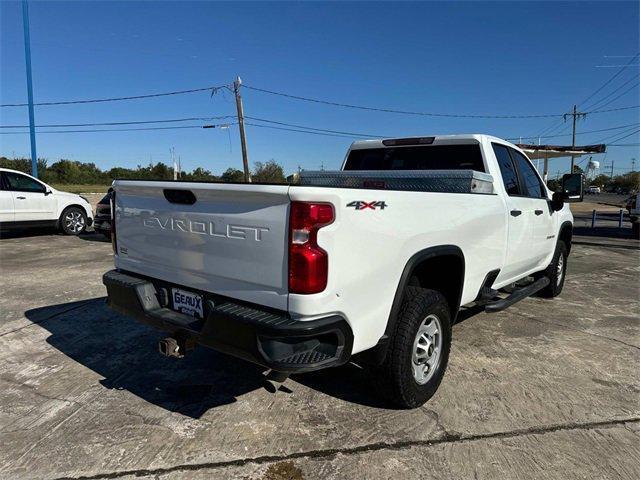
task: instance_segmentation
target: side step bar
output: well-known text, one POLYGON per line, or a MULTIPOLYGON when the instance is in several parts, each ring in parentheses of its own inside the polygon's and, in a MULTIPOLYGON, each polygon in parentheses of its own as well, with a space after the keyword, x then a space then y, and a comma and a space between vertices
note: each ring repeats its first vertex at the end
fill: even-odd
POLYGON ((495 313, 501 311, 518 302, 532 295, 548 285, 549 285, 550 281, 548 277, 542 277, 531 284, 513 291, 508 297, 487 303, 484 308, 487 313, 495 313))

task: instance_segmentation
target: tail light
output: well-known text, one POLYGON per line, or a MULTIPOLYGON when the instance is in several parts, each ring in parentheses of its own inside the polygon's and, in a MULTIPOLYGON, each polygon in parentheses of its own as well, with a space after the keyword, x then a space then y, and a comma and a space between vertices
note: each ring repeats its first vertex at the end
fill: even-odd
POLYGON ((116 204, 115 199, 116 193, 114 189, 111 193, 110 202, 111 229, 110 233, 111 237, 112 246, 114 254, 117 255, 117 250, 116 229, 116 221, 115 217, 116 213, 116 204))
POLYGON ((326 289, 328 273, 328 253, 317 245, 317 233, 319 229, 333 222, 335 217, 332 204, 322 203, 292 202, 290 211, 289 234, 289 293, 306 294, 318 293, 326 289))

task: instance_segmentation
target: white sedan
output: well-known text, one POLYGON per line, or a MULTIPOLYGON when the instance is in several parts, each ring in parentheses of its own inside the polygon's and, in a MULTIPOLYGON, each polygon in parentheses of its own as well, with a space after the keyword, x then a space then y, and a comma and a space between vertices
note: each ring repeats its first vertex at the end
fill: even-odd
POLYGON ((79 195, 57 190, 52 187, 29 175, 15 170, 0 168, 0 230, 19 228, 46 227, 54 227, 69 235, 78 235, 93 223, 93 214, 91 206, 87 199, 79 195))

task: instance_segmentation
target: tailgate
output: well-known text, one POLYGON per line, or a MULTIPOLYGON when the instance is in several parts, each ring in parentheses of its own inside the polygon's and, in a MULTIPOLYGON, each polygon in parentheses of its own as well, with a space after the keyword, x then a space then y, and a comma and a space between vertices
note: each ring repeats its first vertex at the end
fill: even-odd
POLYGON ((185 286, 279 309, 287 310, 287 228, 289 201, 287 185, 225 184, 120 180, 114 183, 116 207, 116 233, 118 252, 115 263, 118 268, 185 286))

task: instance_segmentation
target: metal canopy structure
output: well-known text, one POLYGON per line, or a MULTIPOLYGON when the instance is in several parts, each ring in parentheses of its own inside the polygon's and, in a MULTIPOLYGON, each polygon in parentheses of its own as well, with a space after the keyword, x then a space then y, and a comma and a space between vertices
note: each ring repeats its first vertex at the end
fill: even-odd
POLYGON ((573 158, 585 155, 589 155, 605 153, 607 145, 603 144, 580 146, 539 145, 531 144, 515 144, 524 151, 531 160, 540 159, 544 159, 544 166, 543 177, 545 184, 548 179, 548 159, 553 158, 568 157, 573 158))

